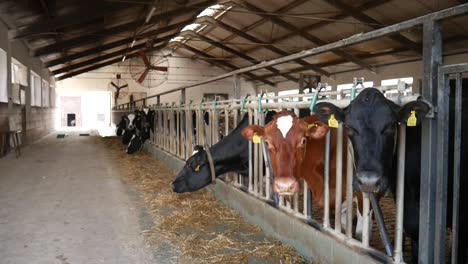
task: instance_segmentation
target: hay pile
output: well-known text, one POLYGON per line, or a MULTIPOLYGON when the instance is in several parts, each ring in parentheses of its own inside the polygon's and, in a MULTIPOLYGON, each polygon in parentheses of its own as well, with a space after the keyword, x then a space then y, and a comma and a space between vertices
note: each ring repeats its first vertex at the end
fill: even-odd
POLYGON ((169 242, 177 247, 181 254, 178 262, 197 263, 305 263, 304 259, 289 246, 283 245, 276 240, 265 236, 258 227, 246 222, 240 214, 218 202, 213 195, 205 190, 187 194, 177 194, 172 192, 170 185, 175 176, 166 166, 145 152, 139 152, 133 155, 127 155, 118 138, 106 138, 102 140, 106 147, 111 150, 125 182, 133 184, 142 191, 143 197, 156 225, 146 233, 151 242, 156 245, 169 242))

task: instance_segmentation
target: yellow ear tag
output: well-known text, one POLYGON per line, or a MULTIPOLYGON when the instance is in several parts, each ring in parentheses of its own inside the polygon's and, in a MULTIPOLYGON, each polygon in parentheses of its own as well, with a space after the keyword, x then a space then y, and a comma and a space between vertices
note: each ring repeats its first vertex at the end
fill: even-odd
POLYGON ((196 172, 200 171, 200 165, 197 165, 197 167, 195 169, 196 172))
POLYGON ((338 128, 338 122, 335 118, 334 114, 331 114, 329 119, 328 122, 328 126, 334 128, 338 128))
POLYGON ((310 129, 319 126, 317 124, 313 123, 312 124, 308 124, 308 129, 310 129))
POLYGON ((261 137, 256 134, 254 134, 252 139, 253 143, 258 144, 262 143, 261 142, 261 137))
POLYGON ((408 127, 412 127, 416 126, 417 122, 417 119, 415 115, 415 111, 413 111, 415 110, 411 111, 411 115, 410 116, 407 120, 407 125, 408 127))

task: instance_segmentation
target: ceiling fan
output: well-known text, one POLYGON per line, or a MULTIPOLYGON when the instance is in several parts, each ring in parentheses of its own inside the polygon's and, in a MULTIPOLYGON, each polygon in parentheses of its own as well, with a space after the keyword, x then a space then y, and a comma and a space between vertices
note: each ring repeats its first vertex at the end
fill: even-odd
POLYGON ((116 106, 120 95, 120 91, 125 88, 128 88, 128 84, 126 80, 122 79, 121 78, 121 74, 116 74, 116 78, 112 80, 111 81, 108 85, 108 88, 111 90, 115 90, 114 95, 114 103, 116 106))
POLYGON ((138 52, 139 57, 131 59, 129 66, 131 75, 134 80, 139 84, 143 86, 148 88, 152 88, 157 86, 163 83, 167 79, 168 71, 168 61, 166 57, 162 54, 155 53, 149 56, 143 49, 138 52))

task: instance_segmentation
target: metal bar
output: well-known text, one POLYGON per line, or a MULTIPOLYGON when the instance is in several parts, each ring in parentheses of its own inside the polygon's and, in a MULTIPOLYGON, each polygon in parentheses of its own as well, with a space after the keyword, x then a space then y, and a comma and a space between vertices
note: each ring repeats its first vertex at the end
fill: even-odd
MULTIPOLYGON (((259 170, 259 147, 258 149, 259 144, 254 144, 253 155, 254 159, 253 168, 253 191, 255 195, 259 195, 258 190, 259 170)), ((257 124, 258 126, 258 110, 256 109, 254 109, 254 117, 253 115, 254 120, 254 124, 257 124)))
POLYGON ((330 221, 329 217, 330 213, 329 192, 330 165, 329 163, 330 159, 330 131, 328 131, 325 140, 325 147, 324 168, 324 215, 323 224, 324 228, 328 228, 330 225, 330 221))
POLYGON ((370 200, 372 205, 378 226, 380 235, 385 248, 386 252, 389 257, 393 257, 393 252, 391 244, 389 238, 388 239, 388 234, 383 217, 382 212, 374 193, 369 193, 370 200))
MULTIPOLYGON (((253 153, 253 145, 251 141, 248 142, 249 156, 249 165, 248 184, 248 188, 249 192, 253 192, 253 158, 254 160, 253 153)), ((253 123, 252 109, 247 109, 248 113, 249 125, 252 125, 253 123)))
POLYGON ((399 125, 398 138, 398 158, 397 177, 396 200, 396 213, 395 236, 394 263, 399 263, 403 262, 403 227, 404 205, 404 190, 405 164, 406 142, 406 125, 403 123, 399 125))
MULTIPOLYGON (((264 176, 265 178, 264 169, 264 157, 261 144, 257 144, 258 146, 259 152, 258 150, 259 158, 259 189, 258 191, 260 196, 263 197, 264 197, 264 176)), ((262 126, 266 125, 264 123, 264 113, 262 112, 258 112, 258 125, 262 126)))
MULTIPOLYGON (((421 130, 421 167, 419 229, 419 246, 418 253, 420 263, 431 263, 434 261, 433 254, 434 250, 435 214, 435 199, 437 172, 436 173, 437 151, 437 119, 423 119, 421 130)), ((423 28, 423 68, 422 93, 423 97, 434 105, 437 105, 437 95, 438 75, 437 70, 442 60, 442 46, 440 28, 438 23, 430 20, 424 23, 423 28)))
POLYGON ((362 193, 363 197, 363 213, 362 211, 363 221, 362 239, 362 243, 363 247, 368 248, 369 246, 369 238, 370 240, 369 232, 370 220, 371 222, 370 215, 370 207, 369 194, 367 193, 362 193))
POLYGON ((348 143, 348 151, 347 155, 346 176, 346 198, 347 218, 346 231, 346 235, 348 238, 352 238, 352 232, 353 222, 352 224, 353 216, 353 189, 352 185, 353 177, 353 159, 349 152, 349 148, 352 143, 348 138, 348 143))
POLYGON ((454 150, 453 173, 453 191, 452 226, 452 240, 451 263, 456 264, 457 262, 458 255, 459 219, 460 177, 461 155, 461 140, 462 118, 462 73, 457 73, 456 78, 455 102, 454 133, 454 150))
POLYGON ((335 189, 335 232, 340 233, 342 228, 341 225, 341 216, 342 194, 342 189, 343 167, 343 124, 340 122, 337 129, 337 134, 336 157, 336 168, 335 177, 336 175, 335 184, 336 182, 335 189))
POLYGON ((436 187, 435 214, 435 226, 439 228, 435 228, 434 253, 434 261, 442 264, 445 260, 445 248, 446 224, 447 190, 448 168, 448 132, 447 125, 449 122, 449 94, 450 90, 449 83, 449 79, 447 75, 439 76, 439 82, 437 98, 437 143, 436 147, 437 151, 437 155, 436 172, 437 170, 436 187))

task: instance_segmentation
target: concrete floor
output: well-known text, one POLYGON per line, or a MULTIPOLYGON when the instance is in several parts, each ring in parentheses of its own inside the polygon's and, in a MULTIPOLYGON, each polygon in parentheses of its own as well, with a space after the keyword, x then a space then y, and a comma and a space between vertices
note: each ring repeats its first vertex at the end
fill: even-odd
POLYGON ((0 264, 31 264, 52 263, 63 264, 126 263, 157 263, 162 261, 154 259, 155 254, 149 250, 144 240, 143 230, 150 228, 152 221, 144 218, 143 207, 136 194, 132 194, 131 188, 120 181, 118 172, 112 165, 110 158, 99 141, 90 137, 69 136, 64 139, 57 139, 52 135, 24 149, 23 154, 19 159, 9 156, 0 160, 0 264))

